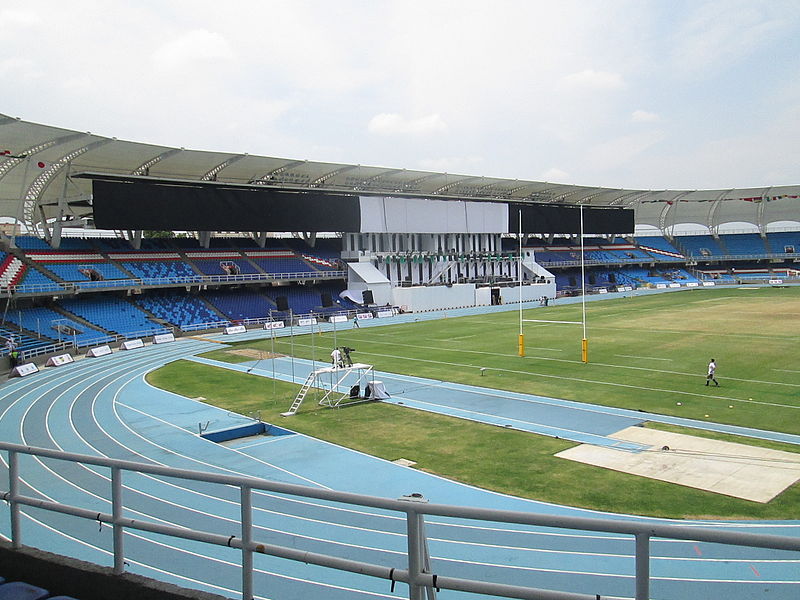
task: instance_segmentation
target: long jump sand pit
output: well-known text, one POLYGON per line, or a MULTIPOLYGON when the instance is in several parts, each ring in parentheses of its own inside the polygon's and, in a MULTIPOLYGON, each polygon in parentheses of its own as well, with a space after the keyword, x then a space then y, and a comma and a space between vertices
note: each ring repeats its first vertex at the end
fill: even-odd
POLYGON ((762 503, 768 502, 800 479, 800 454, 786 452, 662 431, 635 426, 620 431, 610 436, 616 439, 639 443, 650 447, 643 452, 632 452, 584 444, 559 452, 556 456, 583 463, 762 503))

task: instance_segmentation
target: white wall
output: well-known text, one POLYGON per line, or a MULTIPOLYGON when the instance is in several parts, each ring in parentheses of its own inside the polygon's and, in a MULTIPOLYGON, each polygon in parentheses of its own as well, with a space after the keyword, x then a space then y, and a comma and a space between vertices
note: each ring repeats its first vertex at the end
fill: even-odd
POLYGON ((473 306, 475 306, 475 284, 454 284, 450 286, 431 286, 395 287, 392 292, 393 296, 393 304, 401 307, 405 310, 416 312, 473 306))
MULTIPOLYGON (((543 296, 550 298, 556 298, 556 288, 555 283, 544 283, 540 284, 527 284, 522 287, 522 302, 539 300, 543 296)), ((502 301, 503 304, 519 303, 520 299, 520 286, 514 286, 512 287, 503 287, 499 288, 502 301)), ((482 287, 477 289, 475 295, 476 305, 481 306, 487 306, 491 305, 491 287, 482 287)))

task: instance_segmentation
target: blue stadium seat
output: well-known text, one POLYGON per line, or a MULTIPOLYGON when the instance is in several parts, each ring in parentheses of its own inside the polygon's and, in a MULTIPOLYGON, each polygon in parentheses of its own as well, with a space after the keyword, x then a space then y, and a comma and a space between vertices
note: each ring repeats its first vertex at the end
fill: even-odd
POLYGON ((50 591, 24 582, 14 581, 12 582, 4 583, 0 585, 0 600, 44 600, 50 596, 50 591))

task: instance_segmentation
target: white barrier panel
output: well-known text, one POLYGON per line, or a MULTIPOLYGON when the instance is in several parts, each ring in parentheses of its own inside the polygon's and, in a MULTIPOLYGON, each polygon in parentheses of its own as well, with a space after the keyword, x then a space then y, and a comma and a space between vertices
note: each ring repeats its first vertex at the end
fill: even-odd
POLYGON ((14 368, 9 375, 9 377, 22 377, 39 372, 38 366, 33 363, 27 363, 25 364, 19 365, 14 368))
POLYGON ((247 328, 243 325, 238 325, 236 326, 230 326, 225 328, 224 333, 229 335, 234 334, 245 333, 247 328))
POLYGON ((704 281, 703 284, 703 286, 707 287, 711 287, 715 286, 715 282, 711 281, 704 281))
POLYGON ((271 321, 273 322, 268 322, 264 324, 263 328, 266 330, 273 329, 277 329, 284 328, 284 325, 285 326, 283 321, 271 321))
POLYGON ((778 285, 783 284, 783 280, 781 279, 770 279, 769 282, 769 284, 774 285, 778 285))
POLYGON ((314 325, 318 324, 316 318, 300 318, 302 319, 298 319, 298 325, 301 326, 308 326, 314 325))
POLYGON ((144 347, 143 339, 139 338, 138 339, 128 340, 122 343, 120 347, 121 350, 130 350, 138 348, 144 347))
POLYGON ((671 288, 679 288, 682 286, 678 283, 670 283, 668 287, 671 288))
POLYGON ((632 286, 622 286, 621 290, 624 291, 633 291, 633 290, 632 286))
POLYGON ((335 323, 340 323, 347 322, 349 318, 345 315, 335 315, 330 318, 330 322, 335 323))
POLYGON ((74 362, 73 357, 69 354, 62 354, 64 355, 53 356, 48 359, 45 365, 46 367, 55 366, 60 366, 74 362))
POLYGON ((656 288, 659 289, 666 289, 667 287, 667 285, 663 283, 658 283, 657 285, 656 283, 656 288))
POLYGON ((174 342, 175 340, 174 334, 170 333, 166 334, 161 334, 153 336, 153 343, 156 344, 166 343, 170 342, 174 342))
POLYGON ((368 313, 359 313, 357 314, 358 320, 372 319, 374 315, 370 312, 366 312, 368 313))
POLYGON ((600 288, 599 290, 598 288, 598 293, 601 294, 607 294, 608 292, 609 291, 605 288, 600 288))
POLYGON ((686 285, 686 287, 697 287, 699 286, 698 282, 687 282, 686 285))
POLYGON ((98 357, 106 355, 112 354, 112 351, 109 345, 104 345, 94 348, 90 349, 87 353, 87 357, 98 357))
POLYGON ((379 310, 381 311, 377 311, 377 318, 383 318, 390 317, 394 316, 394 312, 391 310, 379 310))

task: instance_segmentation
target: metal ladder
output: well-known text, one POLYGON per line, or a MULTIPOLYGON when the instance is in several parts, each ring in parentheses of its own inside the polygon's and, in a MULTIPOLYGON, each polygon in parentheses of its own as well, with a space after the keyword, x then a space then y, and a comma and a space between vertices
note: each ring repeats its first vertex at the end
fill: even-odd
POLYGON ((316 377, 316 371, 309 374, 290 408, 288 412, 281 413, 282 416, 290 416, 295 414, 299 408, 316 377))

